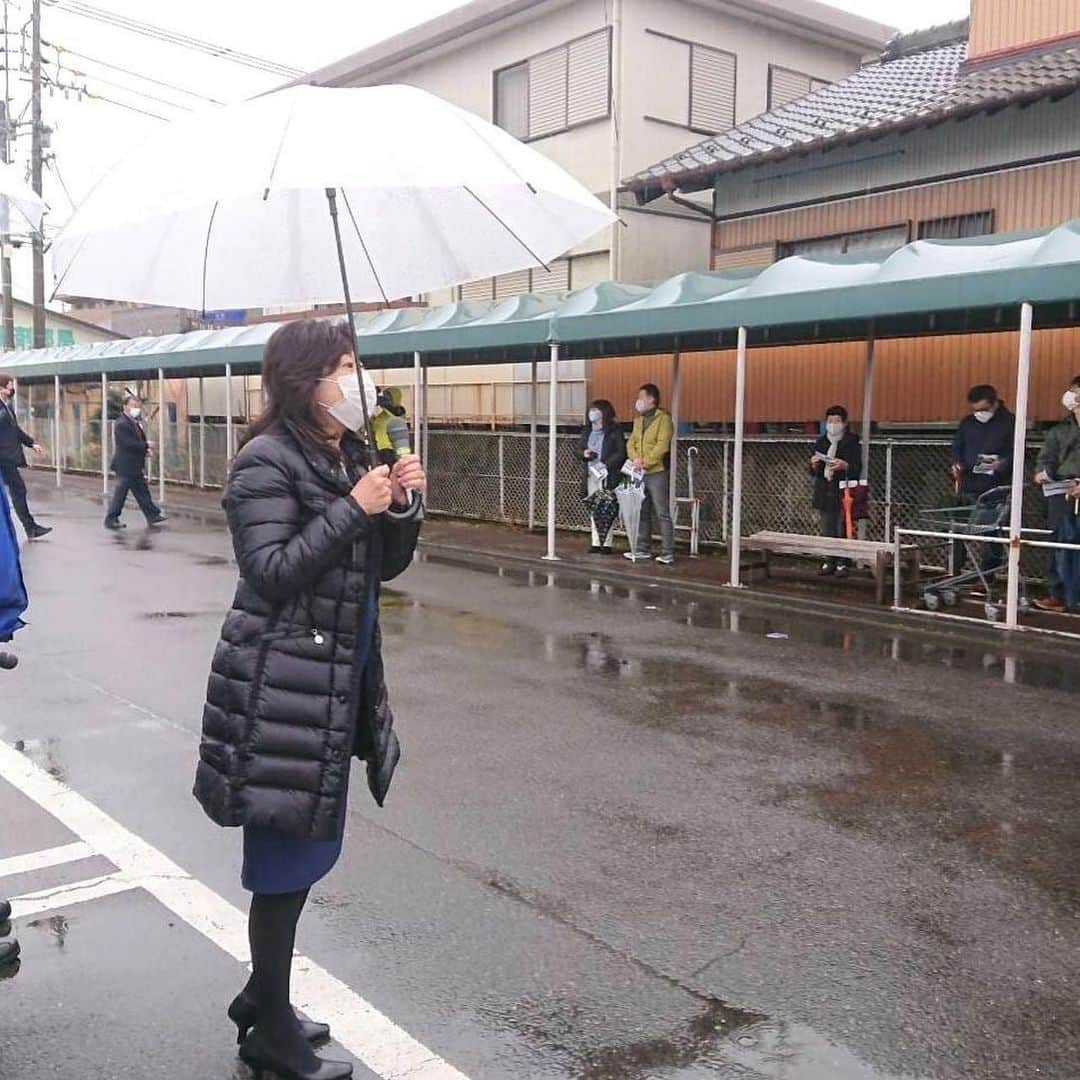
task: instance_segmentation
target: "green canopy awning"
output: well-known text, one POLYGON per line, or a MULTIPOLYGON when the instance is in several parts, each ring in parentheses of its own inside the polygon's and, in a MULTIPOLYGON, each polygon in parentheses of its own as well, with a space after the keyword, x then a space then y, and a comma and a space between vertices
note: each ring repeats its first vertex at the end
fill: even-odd
MULTIPOLYGON (((1080 324, 1080 221, 1071 221, 1047 232, 1001 235, 954 241, 918 240, 895 251, 836 257, 793 256, 757 272, 684 273, 652 287, 607 282, 566 294, 524 294, 498 303, 463 301, 432 309, 401 309, 357 316, 358 339, 364 360, 371 368, 409 366, 418 351, 429 365, 484 364, 545 359, 549 342, 560 341, 565 358, 609 356, 714 348, 732 344, 738 327, 747 326, 752 345, 862 339, 873 330, 879 338, 1015 328, 1016 310, 1024 300, 1034 303, 1039 327, 1080 324)), ((277 324, 262 324, 249 327, 10 353, 2 366, 28 382, 58 375, 65 380, 153 375, 160 367, 170 376, 220 374, 227 362, 239 374, 258 370, 264 345, 277 324)))

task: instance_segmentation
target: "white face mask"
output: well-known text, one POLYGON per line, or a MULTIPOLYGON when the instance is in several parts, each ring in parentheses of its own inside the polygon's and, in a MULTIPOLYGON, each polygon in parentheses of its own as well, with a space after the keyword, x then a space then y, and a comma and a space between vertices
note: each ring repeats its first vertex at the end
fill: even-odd
POLYGON ((141 417, 141 408, 136 407, 128 408, 128 414, 132 420, 137 420, 141 417))
POLYGON ((1063 394, 1062 403, 1066 410, 1070 412, 1075 412, 1080 405, 1080 393, 1074 390, 1070 389, 1063 394))
POLYGON ((326 378, 319 381, 336 383, 342 394, 342 400, 329 405, 322 403, 329 413, 345 427, 352 432, 361 432, 364 427, 364 403, 366 399, 368 418, 374 417, 379 410, 377 403, 378 394, 373 379, 367 371, 362 370, 363 384, 361 389, 361 372, 351 372, 334 379, 326 378))
POLYGON ((984 424, 989 422, 994 417, 994 412, 989 410, 980 410, 973 414, 977 421, 984 424))
POLYGON ((845 428, 845 424, 841 422, 828 422, 826 425, 827 434, 831 437, 838 438, 843 435, 845 428))
POLYGON ((589 421, 594 424, 598 423, 601 419, 602 415, 599 410, 594 409, 589 411, 588 416, 589 421))
POLYGON ((637 413, 643 414, 649 411, 650 407, 648 403, 645 400, 637 399, 634 406, 637 413))

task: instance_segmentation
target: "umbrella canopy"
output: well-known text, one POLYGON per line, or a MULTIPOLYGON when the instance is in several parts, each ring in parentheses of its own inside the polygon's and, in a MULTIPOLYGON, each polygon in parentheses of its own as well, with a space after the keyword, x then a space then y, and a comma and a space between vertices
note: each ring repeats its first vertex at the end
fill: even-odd
POLYGON ((26 182, 21 172, 16 166, 0 162, 0 232, 18 234, 30 231, 39 232, 46 205, 26 182))
POLYGON ((354 300, 388 301, 549 262, 612 223, 612 212, 560 167, 491 124, 422 90, 405 86, 342 88, 298 86, 161 127, 99 182, 52 245, 56 292, 206 310, 340 301, 342 292, 337 253, 327 207, 327 189, 337 190, 346 266, 354 300))

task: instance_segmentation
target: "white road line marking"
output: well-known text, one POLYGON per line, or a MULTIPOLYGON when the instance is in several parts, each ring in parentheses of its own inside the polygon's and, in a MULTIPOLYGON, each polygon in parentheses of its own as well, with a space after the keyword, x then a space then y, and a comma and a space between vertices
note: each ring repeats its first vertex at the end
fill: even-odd
MULTIPOLYGON (((250 963, 245 915, 146 841, 135 835, 83 796, 63 784, 0 739, 0 776, 45 809, 120 870, 108 879, 127 888, 142 887, 184 921, 241 963, 250 963)), ((336 1041, 386 1080, 469 1080, 465 1075, 421 1044, 354 991, 305 956, 294 957, 293 987, 298 1007, 333 1024, 336 1041)))
POLYGON ((83 841, 72 843, 4 859, 0 859, 0 878, 40 870, 91 857, 95 854, 92 848, 83 841))
POLYGON ((13 918, 21 919, 72 905, 106 897, 138 888, 138 883, 129 880, 118 874, 111 874, 106 876, 66 885, 56 888, 26 894, 11 899, 13 918))

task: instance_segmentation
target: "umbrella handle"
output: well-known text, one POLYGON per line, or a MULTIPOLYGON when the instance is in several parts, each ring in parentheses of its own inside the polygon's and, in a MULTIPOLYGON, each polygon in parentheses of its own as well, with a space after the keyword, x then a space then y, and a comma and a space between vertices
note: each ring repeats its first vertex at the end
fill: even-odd
MULTIPOLYGON (((353 343, 353 352, 356 362, 360 365, 360 353, 355 324, 337 207, 337 190, 329 186, 326 191, 337 250, 349 332, 353 343)), ((368 457, 369 467, 373 469, 380 465, 376 441, 365 393, 360 393, 365 433, 368 444, 368 457)))

